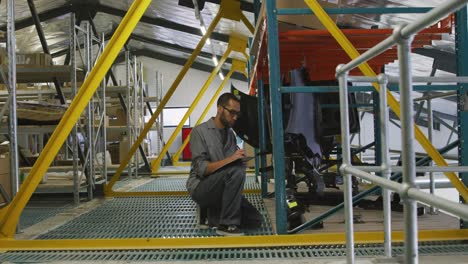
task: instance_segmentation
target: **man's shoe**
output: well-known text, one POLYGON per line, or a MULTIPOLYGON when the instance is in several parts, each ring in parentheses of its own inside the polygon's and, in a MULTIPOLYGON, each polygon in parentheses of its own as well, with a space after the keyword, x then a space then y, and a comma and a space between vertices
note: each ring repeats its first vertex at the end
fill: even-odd
POLYGON ((216 232, 218 235, 227 236, 242 236, 245 234, 235 225, 228 225, 230 226, 223 225, 219 225, 218 230, 217 228, 216 232))

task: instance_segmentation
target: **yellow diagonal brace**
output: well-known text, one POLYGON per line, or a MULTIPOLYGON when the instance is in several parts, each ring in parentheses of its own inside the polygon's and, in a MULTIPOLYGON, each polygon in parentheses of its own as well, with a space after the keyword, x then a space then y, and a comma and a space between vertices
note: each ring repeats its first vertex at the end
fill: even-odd
POLYGON ((246 26, 252 34, 254 33, 255 29, 254 27, 241 11, 241 19, 246 26))
POLYGON ((200 90, 192 103, 187 111, 174 131, 171 136, 166 143, 156 159, 152 161, 151 166, 153 172, 158 171, 161 164, 162 159, 171 146, 174 141, 181 130, 185 122, 193 111, 212 82, 231 52, 232 49, 230 44, 227 49, 216 66, 211 73, 205 83, 200 90))
MULTIPOLYGON (((245 62, 234 59, 230 70, 223 81, 218 88, 207 105, 197 121, 194 126, 194 127, 200 124, 204 119, 209 110, 214 103, 217 99, 220 93, 223 89, 226 84, 230 79, 235 70, 236 71, 245 72, 246 64, 245 62)), ((188 143, 190 139, 190 132, 189 134, 185 139, 183 143, 176 153, 173 157, 173 163, 175 166, 179 166, 179 162, 178 161, 183 150, 186 146, 188 143)))
POLYGON ((80 88, 78 93, 71 103, 69 108, 65 113, 31 170, 29 175, 8 207, 2 209, 2 217, 0 220, 0 237, 13 237, 17 223, 21 213, 49 167, 54 158, 62 146, 64 142, 98 87, 133 30, 151 2, 151 0, 135 0, 120 24, 100 57, 80 88))
MULTIPOLYGON (((360 54, 342 32, 336 25, 316 0, 304 0, 306 3, 321 22, 341 46, 351 59, 357 58, 360 54)), ((437 150, 426 137, 416 124, 414 126, 415 136, 418 141, 437 165, 442 167, 449 166, 437 150)), ((455 188, 459 191, 465 202, 468 202, 468 189, 454 172, 445 172, 445 174, 449 179, 455 188)), ((388 100, 388 104, 395 114, 400 118, 400 106, 398 102, 388 89, 386 89, 388 100)), ((363 63, 358 67, 365 76, 373 77, 377 76, 368 63, 363 63)), ((379 86, 376 82, 372 84, 378 92, 379 90, 379 86)))
POLYGON ((165 95, 159 104, 156 110, 148 121, 135 142, 130 149, 128 153, 122 161, 116 172, 104 189, 106 196, 112 195, 112 188, 115 183, 120 177, 121 174, 124 170, 130 160, 152 127, 154 123, 182 80, 186 73, 190 68, 196 58, 200 52, 206 41, 209 37, 220 20, 223 12, 221 7, 219 11, 208 28, 206 33, 200 40, 197 46, 178 75, 165 95))
MULTIPOLYGON (((227 82, 229 81, 233 73, 233 69, 231 67, 231 69, 225 77, 221 84, 220 84, 218 88, 207 105, 199 118, 193 127, 195 127, 199 125, 204 119, 209 110, 215 101, 227 82)), ((174 167, 175 166, 179 166, 181 165, 179 161, 180 156, 182 152, 188 143, 190 139, 190 133, 184 140, 182 144, 176 153, 174 154, 172 158, 174 167)))
MULTIPOLYGON (((289 235, 275 235, 227 237, 208 237, 186 238, 139 238, 117 239, 85 239, 31 240, 0 240, 0 251, 29 251, 52 250, 127 250, 160 249, 190 249, 213 248, 254 248, 300 246, 329 245, 345 244, 345 233, 324 233, 289 235)), ((418 241, 446 241, 465 240, 468 234, 468 230, 422 230, 418 232, 418 241)), ((384 236, 383 232, 355 232, 355 244, 383 243, 384 236)), ((392 231, 392 242, 403 242, 404 233, 401 231, 392 231)))

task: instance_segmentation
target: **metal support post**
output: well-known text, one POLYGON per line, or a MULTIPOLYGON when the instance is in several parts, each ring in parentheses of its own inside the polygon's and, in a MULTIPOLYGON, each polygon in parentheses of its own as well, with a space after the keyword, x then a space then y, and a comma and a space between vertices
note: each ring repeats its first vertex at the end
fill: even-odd
MULTIPOLYGON (((93 110, 94 100, 93 96, 87 106, 87 127, 86 132, 87 134, 85 138, 87 139, 87 151, 86 160, 89 173, 86 177, 87 179, 87 190, 88 200, 93 200, 93 187, 95 174, 94 169, 94 151, 95 147, 93 143, 94 139, 93 133, 94 121, 93 110)), ((90 26, 88 22, 84 20, 85 33, 86 31, 85 40, 85 67, 88 75, 92 68, 92 36, 90 26)))
MULTIPOLYGON (((107 125, 106 123, 107 119, 107 115, 106 94, 106 90, 107 84, 105 78, 102 82, 102 92, 101 96, 102 104, 102 113, 104 120, 103 119, 102 134, 102 168, 101 172, 105 183, 107 183, 107 163, 106 159, 107 149, 107 125)), ((105 49, 105 38, 104 34, 102 34, 101 39, 102 51, 106 50, 105 49)))
MULTIPOLYGON (((344 214, 345 218, 346 234, 346 258, 348 264, 354 264, 354 242, 353 219, 352 187, 352 175, 344 170, 347 166, 351 166, 351 161, 350 138, 349 134, 348 97, 348 88, 347 79, 348 73, 346 72, 337 76, 338 78, 340 89, 339 88, 340 106, 341 134, 342 156, 342 164, 340 167, 340 171, 344 181, 344 198, 345 210, 344 214)), ((338 69, 343 66, 339 64, 338 69)))
POLYGON ((276 219, 276 230, 278 234, 285 234, 287 231, 286 203, 285 176, 285 163, 284 158, 285 154, 284 147, 284 130, 283 126, 280 88, 281 88, 279 53, 278 26, 277 15, 276 0, 267 0, 264 2, 266 5, 266 18, 268 34, 267 33, 268 41, 269 73, 270 95, 270 104, 272 127, 272 142, 276 142, 273 145, 273 160, 275 183, 276 219))
MULTIPOLYGON (((428 138, 432 145, 433 139, 433 117, 432 104, 432 100, 428 98, 427 103, 427 112, 428 132, 428 138)), ((434 195, 435 193, 435 189, 434 172, 430 172, 429 174, 430 178, 430 193, 434 195)), ((430 208, 430 214, 437 214, 437 209, 431 205, 430 208)), ((429 167, 433 165, 432 161, 429 165, 429 167)))
MULTIPOLYGON (((455 13, 456 26, 455 42, 456 48, 455 48, 457 63, 457 76, 468 76, 468 49, 467 45, 468 41, 468 8, 466 5, 455 13)), ((459 151, 458 149, 459 157, 459 166, 468 166, 468 98, 467 93, 468 89, 468 85, 460 83, 458 86, 458 117, 457 121, 458 125, 458 137, 460 141, 459 151)), ((467 187, 468 183, 468 173, 459 173, 461 180, 467 187)), ((460 224, 461 228, 468 228, 468 221, 466 220, 460 219, 460 224)), ((465 199, 460 198, 460 201, 466 204, 468 202, 465 196, 465 199)))
POLYGON ((266 134, 266 129, 265 104, 265 100, 263 82, 262 78, 258 77, 257 80, 258 102, 258 110, 259 134, 260 142, 259 140, 260 164, 260 168, 263 168, 260 172, 261 178, 261 184, 262 196, 263 198, 267 197, 268 193, 268 185, 267 172, 264 170, 267 166, 266 153, 267 149, 266 134))
MULTIPOLYGON (((78 153, 82 152, 78 138, 78 121, 73 128, 71 137, 72 143, 73 167, 73 191, 74 205, 78 206, 80 202, 79 191, 80 193, 80 186, 81 170, 79 175, 78 173, 79 171, 78 162, 79 158, 78 153)), ((71 72, 72 99, 76 97, 77 91, 76 68, 76 51, 75 47, 76 43, 75 18, 75 16, 72 12, 70 15, 70 54, 70 60, 72 68, 70 74, 71 72)), ((84 167, 84 161, 82 158, 82 164, 84 167)))
MULTIPOLYGON (((129 143, 132 144, 128 147, 130 148, 136 140, 137 135, 138 135, 137 131, 138 121, 138 96, 139 82, 138 73, 137 60, 136 56, 132 56, 133 66, 132 72, 133 74, 133 99, 132 106, 133 104, 132 112, 133 110, 132 131, 132 136, 130 140, 129 138, 129 143)), ((139 156, 137 152, 133 157, 134 162, 135 166, 134 171, 134 178, 138 177, 139 160, 139 156)))
MULTIPOLYGON (((390 167, 389 144, 389 128, 388 130, 389 122, 389 110, 387 104, 387 94, 386 92, 387 80, 384 74, 379 74, 378 79, 379 77, 380 94, 379 92, 380 98, 379 97, 380 105, 380 115, 379 119, 380 123, 380 129, 381 133, 380 138, 381 142, 380 146, 381 146, 380 154, 381 160, 381 166, 382 170, 381 175, 384 179, 390 179, 391 171, 390 167)), ((391 192, 387 188, 383 188, 382 192, 383 204, 384 212, 383 210, 384 218, 384 253, 386 257, 392 257, 391 244, 391 198, 390 199, 391 192)))
MULTIPOLYGON (((402 133, 401 136, 402 147, 405 151, 402 151, 403 181, 402 181, 406 188, 415 188, 415 174, 416 176, 415 165, 414 138, 413 113, 412 86, 411 62, 410 57, 412 36, 403 37, 400 32, 404 26, 399 26, 394 30, 394 35, 398 40, 398 57, 400 72, 400 82, 401 122, 402 133)), ((403 195, 404 208, 405 236, 405 263, 412 264, 418 263, 417 221, 417 204, 415 200, 403 195)))
MULTIPOLYGON (((131 101, 131 84, 130 80, 131 76, 131 66, 130 68, 131 63, 130 52, 126 50, 125 54, 126 76, 126 81, 127 91, 126 89, 127 110, 126 114, 127 118, 127 124, 126 122, 127 130, 126 128, 127 133, 126 137, 127 141, 127 147, 129 148, 132 146, 131 141, 132 137, 131 120, 131 114, 132 110, 131 101)), ((132 177, 132 166, 133 166, 132 162, 129 162, 128 165, 127 169, 128 177, 132 177)), ((133 155, 130 160, 133 161, 133 155)))
MULTIPOLYGON (((15 197, 19 188, 19 175, 18 152, 17 127, 16 82, 16 53, 15 18, 15 11, 14 0, 7 0, 7 42, 8 64, 8 84, 10 87, 10 100, 9 111, 9 130, 10 152, 10 167, 11 187, 12 197, 15 197)), ((17 225, 17 230, 20 228, 17 225)))
MULTIPOLYGON (((143 64, 144 63, 140 62, 139 63, 140 86, 140 87, 138 91, 139 93, 138 122, 138 126, 137 124, 136 131, 137 135, 139 135, 141 131, 141 127, 145 126, 144 125, 145 119, 144 121, 145 116, 144 105, 145 91, 145 86, 143 68, 143 64)), ((146 157, 146 155, 144 147, 144 140, 140 146, 140 150, 144 150, 140 152, 140 156, 143 161, 146 157)), ((137 170, 140 168, 139 163, 140 165, 139 159, 138 162, 138 166, 137 170)))

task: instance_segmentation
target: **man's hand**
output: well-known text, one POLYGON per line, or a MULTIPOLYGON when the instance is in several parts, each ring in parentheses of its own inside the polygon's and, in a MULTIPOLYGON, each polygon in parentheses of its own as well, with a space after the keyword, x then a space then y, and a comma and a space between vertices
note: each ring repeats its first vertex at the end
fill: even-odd
POLYGON ((245 153, 243 149, 238 149, 231 155, 232 161, 235 161, 244 157, 245 157, 245 153))
POLYGON ((222 160, 214 162, 209 162, 207 166, 207 168, 205 172, 205 176, 213 173, 216 171, 220 168, 226 165, 236 161, 244 157, 245 157, 245 153, 243 149, 237 149, 232 155, 222 160))

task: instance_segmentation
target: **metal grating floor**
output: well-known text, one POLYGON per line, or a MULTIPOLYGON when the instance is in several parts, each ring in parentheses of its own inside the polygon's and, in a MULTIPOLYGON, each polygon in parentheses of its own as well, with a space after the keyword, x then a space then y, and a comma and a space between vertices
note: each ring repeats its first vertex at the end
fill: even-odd
MULTIPOLYGON (((158 197, 135 197, 115 198, 106 202, 88 213, 82 215, 63 225, 40 236, 39 239, 70 239, 105 238, 144 238, 167 237, 197 237, 216 236, 215 231, 210 229, 199 229, 196 225, 196 206, 189 196, 160 196, 158 197)), ((264 220, 261 227, 257 229, 246 230, 246 235, 265 235, 272 234, 271 224, 269 219, 262 199, 259 194, 249 194, 245 196, 260 212, 263 216, 264 220)))
MULTIPOLYGON (((158 197, 135 197, 115 198, 61 226, 40 236, 39 239, 113 238, 179 237, 194 237, 217 236, 213 230, 204 230, 196 228, 195 203, 187 196, 160 196, 158 197)), ((167 261, 202 260, 282 259, 299 258, 330 257, 344 257, 346 253, 345 245, 325 245, 323 246, 262 248, 216 249, 160 250, 114 250, 92 251, 29 251, 7 252, 0 255, 0 262, 19 262, 24 263, 62 261, 167 261)), ((421 255, 468 255, 468 243, 464 241, 449 241, 445 242, 424 242, 420 243, 419 251, 421 255)), ((185 178, 158 178, 133 190, 145 190, 152 191, 185 190, 185 178)), ((246 231, 246 235, 272 235, 271 224, 260 194, 247 194, 247 199, 256 206, 264 217, 264 221, 261 228, 246 231)), ((366 244, 364 245, 354 245, 357 257, 380 256, 384 254, 383 244, 366 244)), ((393 248, 393 256, 403 255, 404 248, 402 244, 395 244, 393 248)), ((245 188, 254 189, 259 188, 253 177, 248 177, 245 188)))
MULTIPOLYGON (((133 191, 139 191, 137 192, 144 191, 186 191, 186 185, 187 177, 159 177, 147 183, 130 190, 133 191)), ((260 184, 255 181, 255 177, 249 175, 246 179, 244 186, 244 189, 255 189, 260 190, 260 184)))
POLYGON ((72 205, 68 203, 55 203, 50 204, 50 203, 46 205, 42 203, 38 204, 34 202, 30 202, 25 208, 21 214, 20 221, 20 229, 24 229, 43 221, 60 213, 72 207, 72 205))
MULTIPOLYGON (((172 261, 205 260, 213 261, 226 260, 282 259, 303 258, 326 257, 344 257, 346 250, 344 245, 328 245, 326 246, 294 247, 262 248, 222 249, 202 249, 180 250, 130 250, 108 251, 35 251, 10 252, 0 255, 0 262, 19 262, 23 263, 61 261, 172 261)), ((422 255, 468 255, 468 244, 462 244, 462 242, 433 242, 429 243, 425 242, 420 244, 419 253, 422 255)), ((357 257, 374 257, 383 256, 384 250, 382 244, 368 244, 364 245, 356 245, 355 251, 357 257)), ((402 255, 404 248, 402 244, 395 244, 393 248, 393 256, 402 255)))

